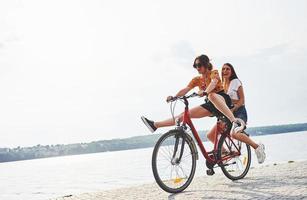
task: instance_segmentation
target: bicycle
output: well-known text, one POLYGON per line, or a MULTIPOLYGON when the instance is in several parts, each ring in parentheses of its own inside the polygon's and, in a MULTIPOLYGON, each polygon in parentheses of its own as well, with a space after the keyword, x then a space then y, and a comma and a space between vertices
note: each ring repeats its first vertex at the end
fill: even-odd
POLYGON ((174 111, 177 100, 182 101, 185 105, 182 123, 177 119, 175 120, 176 124, 175 129, 169 131, 161 136, 155 145, 152 156, 152 168, 155 180, 160 187, 165 191, 171 193, 179 193, 186 189, 192 181, 196 170, 196 160, 198 160, 198 151, 194 141, 190 133, 191 132, 195 139, 203 156, 206 160, 207 172, 208 175, 212 175, 215 173, 213 168, 220 167, 226 177, 232 180, 237 180, 245 177, 249 170, 251 162, 251 153, 250 146, 232 138, 230 134, 231 124, 227 118, 223 116, 218 116, 217 126, 214 147, 212 151, 207 152, 195 128, 189 115, 189 103, 187 99, 198 96, 198 94, 194 93, 188 96, 176 97, 170 102, 176 102, 170 105, 172 115, 174 119, 174 111))

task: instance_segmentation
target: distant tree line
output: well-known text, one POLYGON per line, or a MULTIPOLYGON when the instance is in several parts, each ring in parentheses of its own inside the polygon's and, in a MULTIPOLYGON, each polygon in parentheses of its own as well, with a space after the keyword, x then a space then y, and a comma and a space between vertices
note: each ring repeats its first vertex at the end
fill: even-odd
MULTIPOLYGON (((4 148, 0 148, 0 162, 5 162, 22 160, 42 158, 59 156, 72 155, 93 153, 111 151, 127 150, 131 149, 146 148, 154 146, 161 134, 151 134, 153 135, 130 137, 132 138, 106 140, 96 141, 88 143, 81 143, 62 145, 64 144, 50 145, 38 145, 31 147, 4 148)), ((247 133, 252 136, 259 135, 276 134, 290 132, 307 131, 307 123, 302 123, 300 124, 279 125, 273 126, 253 127, 246 130, 247 133)), ((206 136, 205 137, 206 131, 200 131, 200 137, 205 140, 206 136)))

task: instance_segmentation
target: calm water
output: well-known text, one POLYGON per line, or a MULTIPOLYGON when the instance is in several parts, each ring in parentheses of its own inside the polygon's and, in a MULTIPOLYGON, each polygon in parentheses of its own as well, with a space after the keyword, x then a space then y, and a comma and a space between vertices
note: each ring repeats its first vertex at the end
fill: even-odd
MULTIPOLYGON (((4 163, 0 163, 0 200, 27 200, 25 199, 37 200, 48 199, 65 195, 96 191, 154 182, 154 180, 151 169, 151 158, 152 148, 142 149, 125 151, 101 153, 82 155, 51 158, 23 161, 4 163)), ((282 134, 261 136, 253 137, 255 141, 262 141, 266 146, 267 159, 265 164, 280 162, 286 162, 290 160, 307 160, 307 131, 303 132, 298 132, 282 134)), ((202 176, 206 174, 204 160, 200 159, 197 163, 197 171, 196 176, 202 176)), ((253 161, 252 165, 255 167, 259 166, 253 153, 253 161)), ((212 146, 205 142, 205 147, 212 146)))

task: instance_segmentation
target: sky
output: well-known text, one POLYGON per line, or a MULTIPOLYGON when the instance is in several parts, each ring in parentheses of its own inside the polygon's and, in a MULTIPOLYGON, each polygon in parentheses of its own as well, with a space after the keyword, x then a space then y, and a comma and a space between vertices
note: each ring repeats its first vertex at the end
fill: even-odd
MULTIPOLYGON (((239 77, 243 83, 249 120, 248 127, 307 122, 307 91, 306 87, 307 73, 307 2, 302 0, 250 1, 243 0, 229 1, 211 1, 207 0, 193 1, 165 1, 161 0, 149 1, 134 0, 128 1, 121 0, 107 1, 56 0, 52 1, 30 0, 5 0, 0 2, 0 147, 8 147, 77 143, 150 134, 139 118, 143 115, 154 120, 162 120, 170 117, 169 105, 164 101, 168 95, 174 95, 188 84, 191 79, 198 75, 192 65, 195 57, 203 53, 209 56, 214 67, 219 70, 226 61, 233 64, 239 77)), ((198 130, 208 130, 216 121, 211 118, 195 119, 195 125, 198 130)), ((197 98, 191 100, 191 107, 203 104, 203 99, 197 98)), ((176 109, 178 115, 183 109, 183 105, 178 105, 176 109)), ((165 132, 172 127, 159 129, 158 133, 165 132)))

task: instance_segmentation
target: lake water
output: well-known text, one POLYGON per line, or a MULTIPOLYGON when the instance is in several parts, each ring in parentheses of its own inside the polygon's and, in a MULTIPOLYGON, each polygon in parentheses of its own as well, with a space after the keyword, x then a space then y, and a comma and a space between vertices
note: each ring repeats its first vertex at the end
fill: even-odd
MULTIPOLYGON (((81 155, 50 158, 21 161, 4 163, 0 163, 0 200, 24 200, 28 199, 35 200, 43 200, 71 194, 76 194, 104 190, 155 182, 151 170, 151 156, 153 148, 142 149, 81 155)), ((267 159, 264 164, 268 164, 286 162, 290 160, 298 161, 301 160, 307 160, 307 131, 303 132, 295 132, 282 134, 259 136, 251 137, 256 141, 260 141, 265 144, 266 148, 267 159)), ((197 163, 197 167, 196 176, 202 176, 206 175, 205 161, 202 157, 197 163)), ((252 166, 255 167, 261 166, 256 161, 256 157, 253 151, 252 157, 253 159, 252 166)), ((211 144, 206 142, 203 144, 211 150, 211 144)))

